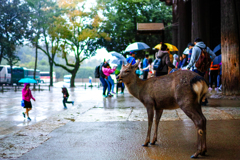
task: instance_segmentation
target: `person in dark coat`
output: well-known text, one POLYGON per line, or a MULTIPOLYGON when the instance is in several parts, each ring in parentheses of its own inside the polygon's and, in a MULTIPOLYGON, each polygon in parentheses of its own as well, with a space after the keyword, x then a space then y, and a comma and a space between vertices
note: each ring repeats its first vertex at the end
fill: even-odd
POLYGON ((63 101, 64 109, 67 109, 66 104, 67 103, 72 103, 72 105, 74 105, 74 101, 67 101, 69 96, 69 94, 67 88, 63 85, 62 89, 63 97, 63 101))
POLYGON ((157 70, 155 71, 155 75, 156 77, 159 76, 167 75, 168 73, 168 67, 175 68, 175 66, 171 63, 167 49, 167 46, 164 44, 162 44, 161 50, 159 50, 156 54, 156 56, 157 58, 161 58, 161 65, 163 66, 161 70, 157 70))

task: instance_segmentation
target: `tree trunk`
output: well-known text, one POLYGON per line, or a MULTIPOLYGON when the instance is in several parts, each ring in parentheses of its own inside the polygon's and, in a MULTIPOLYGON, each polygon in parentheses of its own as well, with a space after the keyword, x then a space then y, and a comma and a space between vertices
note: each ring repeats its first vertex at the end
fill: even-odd
POLYGON ((77 64, 79 64, 79 60, 77 60, 76 63, 75 67, 71 73, 72 75, 70 83, 70 87, 75 87, 75 79, 78 69, 79 71, 80 65, 77 64))
POLYGON ((179 0, 178 5, 179 21, 178 19, 179 24, 178 29, 178 45, 179 55, 181 55, 186 47, 187 47, 187 45, 191 40, 191 2, 189 1, 179 0))
POLYGON ((226 95, 240 95, 240 58, 240 48, 239 50, 240 44, 240 16, 239 18, 240 12, 240 8, 238 0, 221 0, 221 8, 222 6, 221 13, 221 41, 222 63, 222 76, 223 94, 226 95))
POLYGON ((75 82, 76 72, 74 72, 76 71, 72 72, 72 76, 70 82, 70 87, 75 87, 75 82))
POLYGON ((12 78, 13 80, 12 75, 12 69, 13 65, 14 64, 10 63, 10 72, 11 74, 10 85, 13 85, 13 81, 12 78))
POLYGON ((50 70, 49 74, 50 72, 50 86, 53 86, 53 74, 52 76, 53 70, 53 62, 50 58, 49 60, 50 70))
MULTIPOLYGON (((37 44, 36 43, 35 54, 35 60, 34 73, 34 80, 36 78, 36 74, 37 64, 38 54, 38 50, 37 45, 38 47, 38 42, 36 42, 37 44)), ((35 89, 35 85, 34 83, 34 88, 33 88, 35 91, 36 87, 35 89)), ((37 41, 38 41, 38 40, 37 39, 37 41)))

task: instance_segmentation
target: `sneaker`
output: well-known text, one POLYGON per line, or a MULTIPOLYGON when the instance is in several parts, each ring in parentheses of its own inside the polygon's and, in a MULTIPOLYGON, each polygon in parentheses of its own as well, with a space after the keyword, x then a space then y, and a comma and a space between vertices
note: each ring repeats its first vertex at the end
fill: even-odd
POLYGON ((207 89, 211 91, 213 89, 210 87, 207 89))
POLYGON ((72 105, 74 105, 74 101, 72 101, 72 105))
POLYGON ((221 86, 220 88, 219 86, 218 91, 222 91, 221 86))
POLYGON ((107 95, 103 95, 103 98, 109 97, 107 95))
POLYGON ((22 112, 24 118, 25 118, 25 114, 26 113, 22 112))
POLYGON ((28 117, 27 120, 31 121, 31 119, 32 118, 28 117))
POLYGON ((113 97, 113 95, 109 94, 108 97, 113 97))
POLYGON ((120 92, 120 94, 124 94, 124 92, 120 92))
POLYGON ((116 93, 112 91, 111 93, 113 94, 117 94, 116 93))
POLYGON ((215 89, 216 93, 218 90, 217 86, 215 89))

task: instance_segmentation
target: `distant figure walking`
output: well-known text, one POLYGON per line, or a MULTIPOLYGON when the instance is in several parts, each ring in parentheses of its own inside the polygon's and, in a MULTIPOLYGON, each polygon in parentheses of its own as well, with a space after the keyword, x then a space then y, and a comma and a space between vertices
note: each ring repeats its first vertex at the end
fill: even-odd
POLYGON ((74 101, 67 101, 69 96, 69 94, 67 88, 63 85, 62 89, 63 97, 63 101, 64 109, 67 109, 66 104, 67 103, 72 103, 72 105, 74 105, 74 101))
POLYGON ((30 87, 30 84, 29 83, 25 83, 24 86, 24 88, 22 90, 22 98, 24 101, 24 108, 26 108, 26 111, 22 113, 24 118, 27 116, 27 118, 30 122, 31 120, 31 118, 29 116, 29 112, 32 108, 32 105, 30 100, 33 99, 35 102, 35 98, 32 96, 31 91, 29 87, 30 87))

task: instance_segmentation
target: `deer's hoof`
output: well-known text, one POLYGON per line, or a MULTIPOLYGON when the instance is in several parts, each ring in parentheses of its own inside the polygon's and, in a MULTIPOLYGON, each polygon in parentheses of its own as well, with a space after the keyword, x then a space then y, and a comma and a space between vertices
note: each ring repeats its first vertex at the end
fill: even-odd
POLYGON ((199 156, 196 156, 195 154, 190 157, 192 158, 197 158, 199 156))
POLYGON ((151 143, 149 144, 151 145, 155 145, 155 142, 151 143))
POLYGON ((204 152, 200 153, 201 156, 205 156, 206 155, 206 151, 202 151, 204 152))
POLYGON ((148 142, 147 144, 142 144, 143 147, 147 147, 148 146, 148 142))

